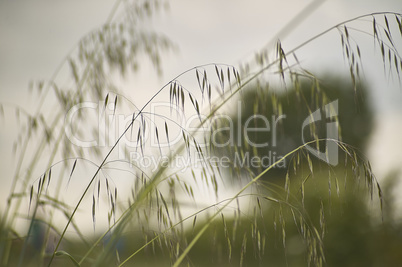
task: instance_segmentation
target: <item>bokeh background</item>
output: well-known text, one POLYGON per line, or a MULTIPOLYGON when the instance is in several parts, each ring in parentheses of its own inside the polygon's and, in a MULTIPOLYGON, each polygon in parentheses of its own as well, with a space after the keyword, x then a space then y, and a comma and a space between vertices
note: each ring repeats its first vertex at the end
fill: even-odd
MULTIPOLYGON (((125 92, 130 97, 135 98, 139 105, 146 102, 168 80, 185 70, 201 64, 210 63, 225 63, 235 65, 250 61, 255 53, 266 47, 274 46, 276 40, 280 39, 285 50, 290 50, 311 37, 342 21, 364 14, 382 11, 402 12, 402 6, 399 0, 313 1, 256 1, 215 1, 211 0, 197 1, 171 0, 167 10, 156 15, 146 27, 166 35, 176 44, 176 51, 165 55, 162 65, 163 74, 159 77, 150 64, 144 64, 138 73, 124 77, 126 86, 139 89, 125 92), (284 30, 285 26, 301 13, 301 17, 284 30)), ((103 25, 114 3, 110 1, 19 1, 1 0, 0 5, 0 102, 21 106, 28 110, 33 110, 35 106, 28 92, 28 84, 33 80, 48 79, 58 67, 68 52, 72 50, 82 37, 103 25)), ((402 147, 402 107, 401 103, 402 97, 401 85, 397 78, 384 70, 378 46, 374 47, 372 38, 363 34, 356 34, 355 38, 362 52, 364 70, 362 77, 368 90, 368 97, 364 100, 372 111, 372 129, 365 145, 365 152, 380 183, 386 185, 390 183, 384 177, 394 176, 392 186, 387 192, 393 196, 393 222, 396 226, 402 217, 402 197, 399 193, 402 189, 402 158, 400 154, 402 147)), ((348 77, 348 66, 343 56, 339 34, 334 30, 296 52, 298 58, 305 68, 321 77, 331 75, 348 77)), ((2 210, 8 195, 16 159, 11 156, 12 147, 18 128, 14 115, 9 115, 0 121, 0 208, 2 210)), ((64 70, 56 77, 60 81, 67 80, 69 70, 64 70)), ((356 27, 362 26, 368 31, 370 22, 362 20, 355 23, 356 27)), ((355 224, 363 223, 370 219, 363 212, 355 224)), ((387 239, 387 232, 383 235, 377 233, 380 239, 387 239)), ((361 237, 356 233, 356 242, 361 243, 361 237)), ((342 227, 348 229, 348 223, 344 221, 342 227)), ((372 231, 368 226, 362 233, 372 231)), ((362 248, 362 256, 369 250, 362 248)))

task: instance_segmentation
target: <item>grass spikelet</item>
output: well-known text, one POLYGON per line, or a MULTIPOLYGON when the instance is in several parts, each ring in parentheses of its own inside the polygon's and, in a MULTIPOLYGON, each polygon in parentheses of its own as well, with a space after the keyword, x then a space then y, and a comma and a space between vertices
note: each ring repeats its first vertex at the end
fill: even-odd
POLYGON ((34 189, 32 184, 30 190, 29 203, 29 205, 28 214, 31 206, 33 195, 33 191, 34 189))
POLYGON ((244 233, 241 247, 240 256, 240 266, 243 266, 244 258, 246 253, 247 245, 247 235, 248 234, 244 233))
POLYGON ((95 220, 96 209, 96 205, 95 198, 93 195, 92 208, 92 217, 94 232, 95 230, 95 225, 96 219, 95 220))
POLYGON ((72 176, 76 167, 77 161, 77 160, 76 158, 73 164, 72 170, 71 170, 67 185, 67 188, 69 184, 72 176))
POLYGON ((48 179, 46 192, 48 190, 51 179, 52 169, 50 168, 48 172, 48 179))

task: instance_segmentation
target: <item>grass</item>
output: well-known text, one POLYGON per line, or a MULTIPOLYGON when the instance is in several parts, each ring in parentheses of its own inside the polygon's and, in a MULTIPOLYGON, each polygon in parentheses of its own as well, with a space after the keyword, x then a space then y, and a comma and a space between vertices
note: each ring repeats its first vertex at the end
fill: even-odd
MULTIPOLYGON (((312 84, 312 99, 321 99, 312 106, 309 114, 331 102, 322 89, 320 81, 297 61, 296 51, 332 31, 338 31, 354 90, 351 95, 358 96, 362 53, 352 34, 359 33, 348 24, 361 19, 371 19, 372 28, 366 32, 380 49, 383 67, 400 78, 402 63, 397 44, 402 36, 401 14, 386 12, 363 15, 338 24, 287 51, 277 41, 274 60, 252 62, 240 68, 222 64, 209 64, 195 67, 182 73, 168 82, 143 106, 133 108, 114 83, 109 71, 114 70, 122 74, 138 70, 137 58, 144 53, 160 71, 161 53, 175 47, 169 40, 152 33, 142 35, 143 29, 131 19, 147 21, 162 5, 157 1, 137 1, 130 12, 135 12, 118 20, 112 19, 121 2, 117 1, 105 25, 82 39, 74 52, 70 53, 65 60, 71 71, 72 89, 64 89, 55 82, 59 68, 49 82, 35 84, 39 97, 36 112, 19 112, 26 115, 26 123, 16 144, 17 164, 6 207, 1 218, 0 251, 2 265, 25 265, 29 262, 34 265, 104 265, 115 264, 120 266, 130 263, 181 266, 185 264, 196 265, 210 254, 215 263, 231 265, 265 264, 270 261, 271 241, 282 250, 284 263, 292 266, 293 254, 301 253, 305 264, 316 266, 325 265, 326 257, 324 242, 331 207, 323 196, 308 209, 307 204, 315 196, 313 188, 322 188, 322 180, 329 184, 329 200, 335 187, 336 199, 350 200, 341 192, 362 182, 371 199, 376 195, 382 206, 383 194, 367 160, 351 146, 338 140, 319 139, 315 127, 310 128, 314 139, 288 152, 268 167, 258 172, 250 168, 232 169, 241 175, 242 186, 231 184, 236 190, 230 198, 221 200, 221 187, 229 186, 227 169, 210 162, 211 157, 219 154, 222 148, 211 145, 213 138, 225 138, 225 134, 212 136, 204 129, 223 129, 218 119, 240 94, 264 82, 264 73, 273 72, 283 84, 292 84, 296 91, 307 78, 312 84), (73 145, 64 130, 64 117, 71 108, 89 99, 101 104, 101 117, 113 122, 125 111, 125 127, 106 150, 96 145, 88 149, 73 145), (318 161, 309 154, 306 147, 326 142, 334 142, 342 153, 345 164, 338 169, 318 161), (76 219, 80 212, 88 216, 95 230, 99 219, 107 217, 107 226, 103 233, 90 238, 76 219), (130 152, 140 154, 141 158, 163 156, 165 161, 156 166, 156 170, 130 164, 130 152), (145 112, 148 106, 165 96, 169 99, 170 114, 145 112), (285 175, 277 178, 280 183, 262 179, 283 161, 291 162, 285 175), (217 199, 217 203, 201 208, 196 192, 205 187, 217 199), (188 130, 183 127, 174 111, 182 111, 196 118, 197 125, 188 130), (66 191, 78 180, 82 181, 79 198, 72 204, 66 191), (190 156, 200 160, 183 166, 171 166, 177 158, 190 156), (22 234, 14 227, 21 220, 29 221, 27 232, 22 234), (120 176, 129 177, 130 185, 121 186, 114 181, 120 176), (344 190, 339 184, 344 171, 349 178, 344 190), (29 150, 34 139, 38 143, 32 155, 29 150), (119 151, 121 143, 136 145, 119 151), (214 240, 209 248, 204 246, 210 237, 214 240), (89 175, 84 172, 88 165, 94 170, 89 175), (178 135, 181 139, 173 146, 172 139, 178 135), (157 142, 152 146, 148 139, 149 135, 157 142), (193 80, 191 87, 184 84, 187 80, 193 80), (196 208, 185 209, 191 202, 196 208), (69 237, 72 231, 79 239, 69 237), (48 115, 49 108, 55 111, 48 115)), ((77 110, 78 123, 71 128, 74 134, 100 136, 100 132, 82 110, 77 110)), ((260 156, 261 152, 242 143, 227 147, 225 153, 238 153, 243 156, 248 151, 260 156)), ((271 99, 277 116, 286 112, 272 94, 271 99)), ((308 100, 299 93, 299 100, 310 109, 308 100)), ((258 100, 251 105, 258 109, 258 100)))

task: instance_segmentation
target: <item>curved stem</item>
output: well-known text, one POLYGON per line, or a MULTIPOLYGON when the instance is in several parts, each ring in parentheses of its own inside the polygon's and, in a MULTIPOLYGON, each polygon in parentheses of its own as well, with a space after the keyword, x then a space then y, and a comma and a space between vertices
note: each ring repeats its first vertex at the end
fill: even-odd
POLYGON ((307 146, 316 142, 317 142, 317 140, 313 140, 304 144, 289 152, 266 169, 254 178, 239 191, 222 207, 212 216, 204 226, 198 233, 186 248, 174 264, 173 267, 178 267, 183 260, 195 244, 207 229, 215 217, 223 211, 232 201, 238 197, 248 188, 253 184, 259 180, 262 176, 278 164, 291 155, 301 149, 307 146))
MULTIPOLYGON (((129 125, 123 132, 109 151, 104 158, 83 193, 72 213, 63 231, 49 263, 50 265, 70 223, 94 180, 97 175, 106 162, 109 157, 120 141, 121 139, 132 126, 135 121, 147 105, 169 85, 174 79, 157 91, 142 108, 129 125)), ((389 13, 396 14, 398 13, 387 12, 383 13, 373 13, 369 15, 364 15, 345 21, 334 26, 325 31, 318 34, 299 45, 293 49, 286 53, 290 54, 301 48, 311 42, 343 24, 356 20, 363 17, 376 15, 377 14, 385 14, 389 13)), ((259 75, 273 65, 279 62, 282 59, 277 59, 260 70, 249 79, 246 83, 242 85, 233 93, 216 107, 213 112, 211 112, 207 119, 211 117, 214 113, 217 110, 227 103, 228 100, 237 92, 243 88, 248 83, 254 80, 259 75)), ((174 266, 178 266, 185 256, 205 231, 209 225, 206 225, 193 240, 178 259, 174 266)), ((282 159, 276 162, 257 176, 241 190, 236 195, 233 199, 237 197, 252 184, 259 179, 259 178, 282 160, 282 159)), ((288 153, 284 158, 301 148, 318 140, 314 140, 288 153)), ((165 170, 161 168, 158 173, 160 175, 165 170)), ((196 67, 182 73, 185 73, 198 68, 196 67)), ((144 193, 146 193, 151 190, 149 186, 144 193)), ((150 184, 154 184, 158 181, 154 180, 150 184)), ((220 211, 228 205, 227 203, 220 211)), ((205 121, 205 120, 201 123, 201 127, 205 121)), ((183 74, 181 74, 176 77, 179 77, 183 74)))

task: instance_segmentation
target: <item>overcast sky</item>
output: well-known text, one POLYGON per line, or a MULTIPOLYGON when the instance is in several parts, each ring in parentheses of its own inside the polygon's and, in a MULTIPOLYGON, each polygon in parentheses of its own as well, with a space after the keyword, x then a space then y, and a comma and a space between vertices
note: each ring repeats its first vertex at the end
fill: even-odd
MULTIPOLYGON (((155 20, 152 28, 166 34, 179 45, 179 53, 173 68, 165 70, 166 78, 194 65, 211 62, 221 62, 235 64, 256 52, 270 40, 286 23, 311 2, 294 0, 280 1, 264 1, 260 0, 240 1, 194 1, 172 0, 170 10, 155 20)), ((114 1, 96 1, 92 0, 78 1, 2 1, 0 3, 0 98, 17 102, 26 88, 29 80, 49 78, 58 65, 81 37, 104 23, 114 1)), ((309 18, 295 28, 288 38, 283 40, 284 47, 289 49, 312 36, 343 20, 363 14, 379 11, 402 11, 399 0, 373 1, 356 0, 352 1, 324 1, 324 2, 309 18)), ((319 54, 312 44, 314 54, 308 54, 302 58, 309 58, 308 64, 317 63, 317 58, 322 58, 330 48, 339 46, 338 42, 330 47, 322 47, 319 54)), ((321 59, 317 64, 332 66, 321 59)), ((333 58, 339 58, 339 53, 331 53, 333 58)), ((334 41, 340 39, 335 33, 334 41)))
MULTIPOLYGON (((277 1, 255 0, 242 1, 238 0, 171 0, 169 11, 165 12, 150 25, 153 29, 169 36, 178 46, 178 53, 169 57, 169 64, 165 64, 163 79, 149 79, 149 70, 145 70, 145 75, 136 78, 136 83, 144 89, 143 99, 147 98, 169 79, 187 69, 197 65, 214 62, 236 64, 248 58, 265 45, 279 32, 282 27, 312 1, 295 0, 277 1)), ((29 0, 0 0, 0 102, 17 103, 28 108, 33 107, 29 102, 27 87, 30 80, 48 79, 66 55, 86 33, 100 26, 105 22, 114 2, 109 0, 77 0, 71 1, 29 0)), ((359 41, 368 53, 365 61, 366 75, 375 99, 378 117, 378 127, 373 138, 377 146, 369 152, 375 168, 383 175, 394 166, 402 166, 402 159, 398 155, 402 146, 400 138, 402 130, 401 108, 402 96, 400 85, 384 77, 383 69, 377 67, 380 59, 372 47, 373 39, 359 37, 359 41)), ((337 23, 363 14, 381 11, 402 12, 401 0, 329 0, 322 3, 307 19, 297 25, 289 35, 282 39, 283 47, 289 50, 307 39, 337 23)), ((297 55, 304 65, 313 70, 319 72, 337 69, 341 72, 348 71, 342 56, 339 35, 334 31, 301 50, 297 55)), ((7 125, 11 123, 9 119, 1 123, 0 165, 2 184, 1 194, 8 192, 9 184, 13 171, 10 167, 13 161, 9 156, 11 149, 13 130, 7 125)))

